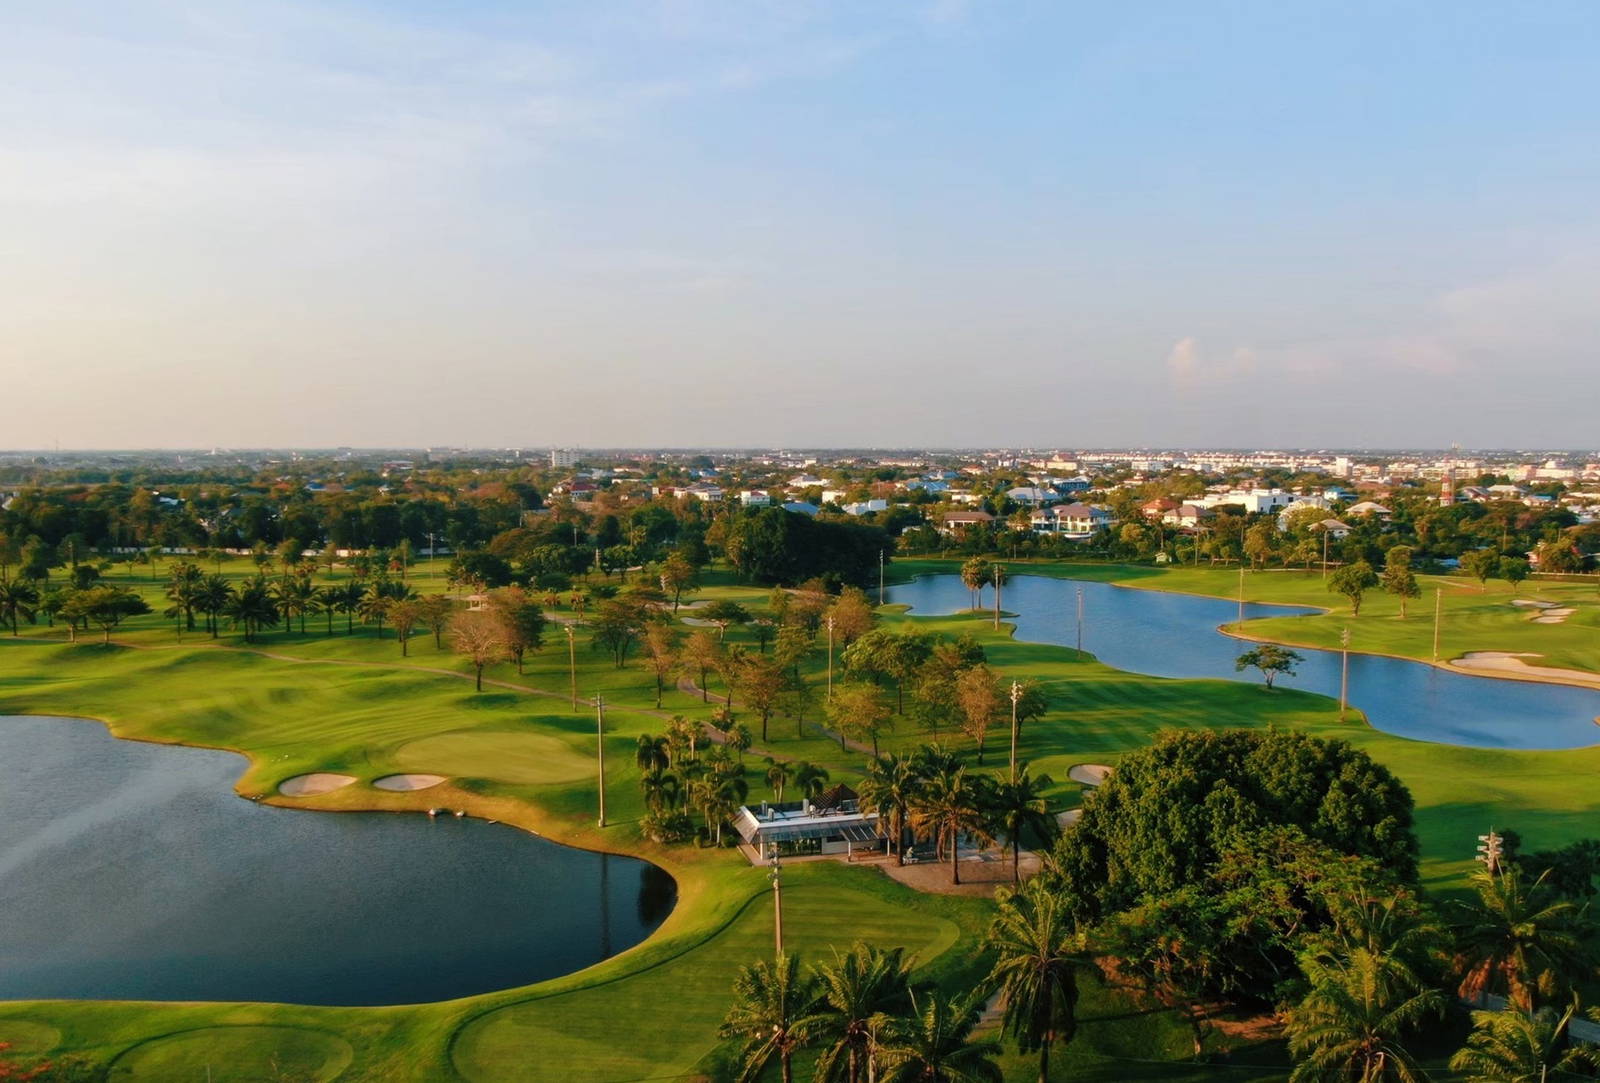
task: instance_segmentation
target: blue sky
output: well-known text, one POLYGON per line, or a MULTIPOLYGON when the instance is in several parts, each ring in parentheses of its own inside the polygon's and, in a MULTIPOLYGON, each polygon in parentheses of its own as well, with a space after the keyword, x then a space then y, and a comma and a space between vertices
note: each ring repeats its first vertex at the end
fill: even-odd
POLYGON ((1589 446, 1600 444, 1600 9, 1591 3, 1077 3, 986 0, 425 4, 24 0, 0 10, 0 384, 30 409, 7 412, 1 446, 500 444, 1110 445, 1589 446))

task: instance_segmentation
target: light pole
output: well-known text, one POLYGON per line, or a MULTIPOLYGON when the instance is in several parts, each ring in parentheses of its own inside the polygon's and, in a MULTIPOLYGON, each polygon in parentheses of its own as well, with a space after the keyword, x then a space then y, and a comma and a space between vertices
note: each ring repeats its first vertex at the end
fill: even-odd
POLYGON ((1244 556, 1241 552, 1239 571, 1238 598, 1238 623, 1241 629, 1245 618, 1245 598, 1244 594, 1245 578, 1244 556))
POLYGON ((1342 724, 1346 720, 1348 677, 1348 649, 1350 641, 1350 631, 1347 627, 1342 629, 1340 638, 1342 651, 1341 681, 1339 720, 1342 724))
POLYGON ((1434 664, 1438 665, 1438 623, 1445 612, 1445 589, 1441 587, 1434 587, 1434 664))
POLYGON ((602 828, 606 827, 605 788, 605 768, 603 739, 604 735, 604 703, 603 696, 597 695, 595 700, 597 716, 597 757, 598 779, 598 827, 602 828))
POLYGON ((993 629, 998 630, 999 625, 1001 598, 1001 578, 1004 570, 997 563, 993 570, 994 600, 993 629))
POLYGON ((835 621, 831 613, 826 619, 826 624, 828 635, 827 686, 826 701, 831 704, 834 644, 834 637, 835 621))
POLYGON ((781 866, 777 848, 779 844, 774 840, 770 865, 769 880, 773 888, 774 910, 774 929, 776 954, 780 959, 784 954, 781 900, 781 866))
POLYGON ((1081 653, 1082 649, 1083 631, 1084 597, 1082 587, 1078 587, 1076 591, 1077 599, 1077 620, 1076 649, 1081 653))
POLYGON ((1011 704, 1011 730, 1010 771, 1012 784, 1016 783, 1017 771, 1018 715, 1019 704, 1023 693, 1022 685, 1013 679, 1009 692, 1011 704))
POLYGON ((577 695, 575 665, 575 635, 573 627, 569 622, 562 625, 569 643, 569 670, 571 710, 577 712, 577 695))
POLYGON ((885 588, 884 565, 884 551, 880 548, 879 559, 879 599, 878 603, 881 608, 885 603, 885 588))

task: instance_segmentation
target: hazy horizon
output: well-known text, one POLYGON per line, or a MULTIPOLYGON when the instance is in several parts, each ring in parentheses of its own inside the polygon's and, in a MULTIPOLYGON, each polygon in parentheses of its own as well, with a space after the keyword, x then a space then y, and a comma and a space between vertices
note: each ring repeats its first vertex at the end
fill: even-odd
POLYGON ((652 2, 543 6, 476 0, 442 9, 422 4, 23 0, 0 17, 0 383, 10 404, 0 442, 17 450, 497 447, 1248 447, 1419 450, 1478 442, 1533 451, 1594 446, 1600 387, 1600 186, 1600 11, 1574 0, 1535 5, 1149 4, 1132 11, 1030 2, 652 2))

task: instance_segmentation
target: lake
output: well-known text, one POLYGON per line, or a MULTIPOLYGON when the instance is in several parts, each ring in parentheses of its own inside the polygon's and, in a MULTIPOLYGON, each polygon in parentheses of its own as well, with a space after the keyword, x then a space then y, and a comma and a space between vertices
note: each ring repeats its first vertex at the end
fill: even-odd
MULTIPOLYGON (((1349 699, 1376 729, 1399 736, 1439 743, 1490 748, 1563 749, 1600 744, 1600 690, 1459 674, 1423 663, 1351 652, 1349 659, 1349 699)), ((1219 633, 1218 626, 1237 620, 1238 602, 1090 582, 1018 575, 1002 590, 1002 609, 1015 613, 1018 639, 1076 646, 1078 590, 1084 598, 1083 648, 1116 669, 1164 677, 1260 680, 1255 671, 1235 672, 1234 660, 1252 645, 1219 633)), ((887 599, 925 615, 950 614, 970 607, 970 594, 957 575, 934 575, 891 587, 887 599)), ((1278 684, 1338 697, 1340 680, 1340 653, 1295 647, 1305 658, 1294 677, 1280 677, 1278 684)), ((1246 618, 1317 613, 1311 608, 1246 604, 1246 618)))
POLYGON ((509 826, 417 814, 329 813, 274 808, 239 798, 231 789, 246 763, 233 753, 117 740, 99 723, 78 719, 0 718, 0 999, 67 998, 282 1001, 326 1005, 370 1005, 435 1001, 523 985, 579 970, 642 941, 665 919, 677 899, 671 876, 647 862, 568 848, 509 826))

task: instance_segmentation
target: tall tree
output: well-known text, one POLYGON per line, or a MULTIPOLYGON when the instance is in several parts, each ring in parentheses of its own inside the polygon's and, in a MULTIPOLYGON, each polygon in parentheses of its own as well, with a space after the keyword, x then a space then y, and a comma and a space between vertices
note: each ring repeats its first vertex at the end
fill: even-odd
POLYGON ((469 610, 457 614, 451 623, 451 637, 455 651, 465 656, 474 667, 476 691, 482 692, 482 674, 485 667, 506 659, 509 655, 504 636, 504 626, 491 612, 469 610))
POLYGON ((1000 1043, 991 1039, 974 1039, 973 1034, 980 1020, 980 1002, 971 996, 944 996, 932 991, 919 1000, 913 992, 909 1017, 891 1023, 888 1040, 881 1053, 883 1068, 877 1075, 878 1083, 1001 1083, 1003 1074, 996 1060, 1000 1053, 1000 1043))
POLYGON ((1364 561, 1356 561, 1339 568, 1330 575, 1328 582, 1328 591, 1344 595, 1350 602, 1352 616, 1358 616, 1365 591, 1378 585, 1379 580, 1371 565, 1364 561))
POLYGON ((917 763, 907 755, 891 754, 874 758, 868 765, 866 775, 859 786, 860 807, 865 812, 877 814, 880 825, 888 824, 884 834, 896 854, 897 865, 905 865, 904 847, 905 835, 911 807, 917 797, 923 782, 917 763))
POLYGON ((844 682, 835 687, 833 698, 826 707, 829 723, 838 735, 841 750, 845 750, 847 738, 870 740, 875 758, 878 753, 879 736, 884 730, 892 728, 892 712, 883 690, 875 684, 863 682, 844 682))
POLYGON ((1300 1002, 1283 1014, 1291 1054, 1300 1059, 1290 1076, 1291 1083, 1310 1083, 1323 1080, 1374 1083, 1390 1080, 1411 1083, 1425 1078, 1403 1042, 1430 1017, 1442 1018, 1447 1002, 1440 992, 1417 982, 1408 968, 1396 966, 1389 957, 1361 946, 1342 958, 1308 958, 1301 963, 1310 989, 1300 1002))
POLYGON ((955 689, 962 720, 962 729, 977 743, 977 764, 982 765, 987 732, 1000 713, 1002 698, 999 692, 994 672, 984 663, 961 671, 956 678, 955 689))
POLYGON ((1044 793, 1054 782, 1048 775, 1031 776, 1027 763, 1018 766, 1015 779, 999 777, 989 789, 987 813, 991 823, 991 833, 1004 836, 1013 852, 1013 882, 1020 880, 1020 852, 1022 837, 1025 833, 1033 835, 1042 844, 1048 844, 1057 834, 1057 821, 1048 812, 1044 793))
POLYGON ((997 897, 998 909, 984 942, 997 956, 987 984, 999 992, 1003 1007, 1002 1030, 1016 1041, 1022 1053, 1039 1052, 1039 1083, 1048 1081, 1051 1047, 1070 1042, 1077 1033, 1078 970, 1093 965, 1084 936, 1079 933, 1058 895, 1037 877, 1016 889, 1003 889, 997 897))
POLYGON ((833 962, 814 967, 819 995, 805 1021, 805 1029, 820 1045, 814 1077, 816 1083, 858 1083, 876 1077, 876 1064, 887 1021, 910 1005, 909 967, 900 948, 880 949, 857 941, 847 953, 836 954, 833 962))
POLYGON ((971 835, 982 839, 988 837, 989 822, 985 814, 988 796, 982 777, 968 774, 965 767, 930 776, 918 792, 910 812, 910 823, 914 830, 934 837, 937 847, 950 855, 952 884, 959 885, 959 843, 963 835, 971 835))
POLYGON ((1402 620, 1406 619, 1408 599, 1419 598, 1421 591, 1411 567, 1412 550, 1409 546, 1397 545, 1388 550, 1385 559, 1385 567, 1381 580, 1382 590, 1398 597, 1400 610, 1399 615, 1402 620))
POLYGON ((1522 1012, 1534 1011, 1537 997, 1555 998, 1595 972, 1595 930, 1583 908, 1553 892, 1548 882, 1548 872, 1529 883, 1518 864, 1506 862, 1499 871, 1482 870, 1473 878, 1478 897, 1470 903, 1457 904, 1457 929, 1462 996, 1472 1000, 1485 993, 1502 993, 1522 1012))
POLYGON ((679 666, 679 634, 672 625, 664 621, 650 622, 644 633, 644 659, 655 679, 655 708, 660 710, 666 681, 679 666))
POLYGON ((1593 1062, 1593 1054, 1570 1045, 1568 1028, 1577 1007, 1576 1001, 1559 1015, 1549 1007, 1533 1013, 1519 1010, 1503 1011, 1475 1011, 1471 1013, 1474 1026, 1465 1046, 1454 1054, 1449 1063, 1450 1070, 1460 1075, 1466 1083, 1544 1083, 1548 1080, 1579 1077, 1593 1062))
POLYGON ((793 1083, 792 1058, 797 1051, 809 1044, 810 1032, 804 1024, 811 1014, 816 998, 816 981, 810 974, 802 975, 797 957, 784 954, 775 960, 741 968, 733 983, 734 1003, 720 1027, 721 1037, 744 1039, 740 1049, 738 1083, 755 1083, 774 1059, 778 1060, 782 1083, 793 1083))

